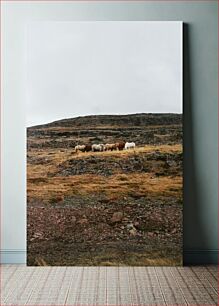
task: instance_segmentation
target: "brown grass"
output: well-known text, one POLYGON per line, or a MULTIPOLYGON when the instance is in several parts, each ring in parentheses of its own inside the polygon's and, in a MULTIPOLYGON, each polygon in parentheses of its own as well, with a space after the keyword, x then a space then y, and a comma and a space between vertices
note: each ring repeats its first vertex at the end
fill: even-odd
POLYGON ((61 196, 68 196, 79 195, 84 196, 94 194, 102 194, 109 198, 114 197, 119 198, 131 195, 139 196, 162 197, 182 197, 182 177, 171 178, 173 177, 151 177, 151 175, 147 173, 133 173, 131 174, 120 174, 109 177, 88 174, 65 177, 58 177, 48 178, 45 180, 36 182, 34 179, 29 179, 27 189, 29 198, 30 197, 41 199, 48 202, 51 198, 61 196))
POLYGON ((41 200, 44 202, 51 202, 51 199, 58 197, 63 197, 77 195, 82 195, 101 194, 108 198, 119 198, 134 195, 138 197, 146 196, 155 197, 175 197, 182 198, 182 177, 178 176, 173 178, 169 176, 161 177, 156 177, 149 173, 116 174, 109 177, 105 177, 100 175, 87 174, 70 176, 66 177, 60 176, 56 176, 50 177, 49 174, 55 174, 60 164, 73 158, 86 158, 92 155, 99 156, 109 156, 113 157, 126 158, 131 155, 158 152, 167 153, 182 152, 182 145, 168 145, 154 146, 148 145, 143 147, 139 147, 134 150, 126 150, 120 151, 77 153, 70 149, 60 150, 40 150, 28 152, 29 157, 35 159, 47 159, 46 163, 32 164, 28 163, 27 170, 27 190, 29 199, 33 198, 41 200))

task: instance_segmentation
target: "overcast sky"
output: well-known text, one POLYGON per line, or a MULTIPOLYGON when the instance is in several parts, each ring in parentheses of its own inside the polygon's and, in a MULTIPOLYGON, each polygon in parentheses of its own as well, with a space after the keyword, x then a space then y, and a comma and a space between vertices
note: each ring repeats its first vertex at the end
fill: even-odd
POLYGON ((148 112, 159 113, 182 113, 182 24, 178 22, 107 22, 35 22, 28 24, 27 31, 27 126, 50 122, 55 120, 93 114, 123 114, 148 112))

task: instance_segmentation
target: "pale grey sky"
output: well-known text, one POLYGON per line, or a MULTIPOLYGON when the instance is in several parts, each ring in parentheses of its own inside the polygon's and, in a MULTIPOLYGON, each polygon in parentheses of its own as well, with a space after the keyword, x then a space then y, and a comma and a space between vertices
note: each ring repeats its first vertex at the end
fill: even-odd
POLYGON ((166 22, 98 21, 96 22, 32 22, 27 26, 27 126, 50 122, 61 119, 94 114, 123 114, 148 112, 159 113, 182 113, 182 22, 166 22))

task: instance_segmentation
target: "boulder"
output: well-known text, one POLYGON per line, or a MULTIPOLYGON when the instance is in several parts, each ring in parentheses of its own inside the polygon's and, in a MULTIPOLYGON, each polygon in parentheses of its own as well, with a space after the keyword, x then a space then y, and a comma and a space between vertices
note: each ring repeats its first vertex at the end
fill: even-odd
POLYGON ((137 232, 136 228, 133 227, 129 232, 131 236, 136 236, 137 232))
POLYGON ((115 212, 112 217, 111 220, 112 223, 121 222, 123 218, 123 213, 121 212, 115 212))

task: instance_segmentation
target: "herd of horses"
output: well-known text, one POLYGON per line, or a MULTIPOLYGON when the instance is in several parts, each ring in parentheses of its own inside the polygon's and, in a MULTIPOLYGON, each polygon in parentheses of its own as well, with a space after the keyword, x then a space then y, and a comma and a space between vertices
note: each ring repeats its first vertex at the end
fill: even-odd
POLYGON ((96 152, 113 151, 117 151, 117 150, 121 151, 122 150, 135 149, 135 145, 136 146, 134 142, 125 142, 121 141, 121 142, 114 143, 100 144, 95 144, 77 145, 75 147, 75 151, 78 152, 78 151, 83 152, 91 152, 89 151, 96 152))

